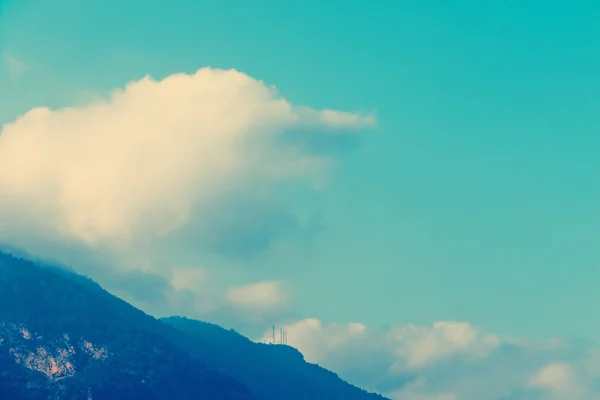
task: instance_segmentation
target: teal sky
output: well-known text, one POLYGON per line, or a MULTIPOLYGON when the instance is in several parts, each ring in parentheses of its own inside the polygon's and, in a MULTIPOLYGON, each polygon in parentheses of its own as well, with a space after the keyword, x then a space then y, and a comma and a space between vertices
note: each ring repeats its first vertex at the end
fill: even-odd
POLYGON ((158 79, 177 72, 191 73, 202 67, 235 68, 275 86, 292 103, 339 110, 376 112, 379 126, 359 150, 346 154, 328 189, 300 200, 322 217, 321 230, 307 243, 260 258, 243 261, 250 267, 231 278, 242 282, 276 273, 294 286, 297 315, 318 317, 326 321, 358 321, 373 326, 453 320, 466 321, 501 334, 532 337, 575 336, 591 339, 600 336, 600 319, 595 317, 600 298, 600 251, 598 229, 600 225, 600 118, 600 49, 600 3, 593 1, 333 1, 273 1, 0 0, 0 53, 5 54, 0 79, 0 124, 9 123, 35 106, 59 107, 79 104, 148 74, 158 79))

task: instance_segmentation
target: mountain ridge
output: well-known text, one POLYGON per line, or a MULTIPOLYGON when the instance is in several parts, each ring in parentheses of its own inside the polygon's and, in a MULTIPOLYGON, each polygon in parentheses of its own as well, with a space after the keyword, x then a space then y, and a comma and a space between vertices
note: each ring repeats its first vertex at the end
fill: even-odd
POLYGON ((295 348, 285 345, 254 342, 234 331, 227 330, 217 325, 182 317, 168 317, 160 320, 192 336, 202 342, 210 344, 212 348, 219 348, 218 354, 198 347, 188 349, 189 353, 223 373, 241 382, 252 386, 258 397, 269 399, 289 399, 281 394, 286 389, 292 389, 301 398, 317 398, 325 392, 326 399, 352 399, 358 396, 367 400, 386 399, 380 395, 367 392, 342 380, 336 373, 305 361, 301 352, 295 348), (239 353, 244 353, 251 363, 233 362, 239 353))
POLYGON ((231 400, 270 400, 339 399, 358 400, 385 399, 379 395, 368 393, 340 379, 335 373, 306 362, 299 351, 289 346, 256 343, 238 333, 210 323, 179 317, 157 319, 108 292, 95 282, 66 268, 15 256, 0 249, 0 303, 13 306, 0 308, 0 398, 25 399, 79 400, 128 399, 158 399, 168 397, 183 399, 205 398, 231 400))

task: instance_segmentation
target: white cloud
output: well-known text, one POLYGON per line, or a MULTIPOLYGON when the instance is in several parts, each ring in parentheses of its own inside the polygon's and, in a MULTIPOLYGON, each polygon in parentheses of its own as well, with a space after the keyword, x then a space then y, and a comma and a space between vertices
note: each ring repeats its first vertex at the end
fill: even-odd
MULTIPOLYGON (((562 341, 537 342, 502 338, 466 323, 452 322, 439 322, 430 326, 398 325, 383 331, 373 331, 361 324, 325 324, 317 319, 305 319, 283 325, 288 330, 288 343, 303 352, 308 361, 316 362, 337 372, 343 378, 362 387, 383 393, 395 400, 589 400, 600 398, 597 352, 562 341), (568 360, 556 363, 555 359, 568 360)), ((258 340, 265 341, 271 337, 269 330, 258 340)))
POLYGON ((185 291, 196 291, 203 285, 207 277, 207 273, 205 269, 196 267, 197 268, 176 268, 171 271, 171 275, 170 284, 176 292, 185 291))
MULTIPOLYGON (((219 286, 213 279, 221 267, 231 273, 240 261, 274 248, 291 237, 304 239, 303 232, 312 232, 312 224, 318 224, 317 212, 306 208, 295 198, 327 181, 329 167, 362 130, 375 128, 374 116, 293 105, 280 96, 275 88, 238 71, 203 68, 192 74, 175 74, 158 81, 146 77, 115 91, 105 99, 90 98, 89 102, 62 109, 35 108, 11 123, 0 127, 0 245, 18 248, 39 257, 70 265, 120 296, 156 315, 183 314, 222 323, 246 321, 263 324, 265 318, 275 318, 287 309, 288 293, 278 281, 255 282, 241 287, 219 286), (178 266, 197 264, 204 268, 182 268, 178 266)), ((20 65, 14 57, 4 54, 4 61, 16 68, 20 65)))
POLYGON ((555 393, 557 397, 568 397, 572 399, 582 398, 586 393, 585 385, 578 381, 574 369, 570 364, 562 362, 554 362, 546 365, 539 369, 535 374, 528 382, 528 387, 543 389, 555 393))
MULTIPOLYGON (((396 327, 390 332, 397 344, 396 352, 402 359, 406 361, 405 366, 411 368, 420 368, 438 360, 452 356, 459 353, 473 357, 482 356, 499 345, 500 341, 497 337, 478 331, 471 325, 467 323, 451 322, 438 322, 429 327, 422 327, 411 325, 396 327)), ((405 367, 403 363, 397 367, 405 367)))
MULTIPOLYGON (((216 235, 235 236, 238 221, 246 221, 254 229, 263 229, 265 236, 279 233, 275 226, 270 231, 258 216, 253 219, 232 213, 244 212, 244 203, 270 204, 269 188, 285 182, 315 182, 322 177, 323 169, 332 162, 332 154, 312 151, 309 141, 316 136, 334 141, 344 136, 336 133, 372 127, 375 122, 372 116, 294 106, 279 96, 274 88, 237 71, 204 68, 191 75, 176 74, 159 81, 146 77, 114 92, 109 99, 77 107, 55 110, 35 108, 2 129, 0 136, 0 240, 39 254, 40 248, 32 248, 32 236, 70 243, 79 243, 96 251, 126 252, 133 248, 154 250, 157 244, 185 228, 193 227, 198 241, 243 254, 250 253, 247 248, 237 249, 247 242, 261 249, 267 240, 237 237, 237 247, 224 244, 216 235)), ((289 219, 271 216, 277 226, 293 226, 289 219)), ((146 261, 131 263, 138 269, 146 261)), ((287 212, 282 205, 281 216, 287 212)), ((144 269, 154 268, 146 263, 144 269)))
MULTIPOLYGON (((320 320, 313 318, 309 318, 282 326, 288 334, 288 344, 301 350, 306 358, 309 362, 317 363, 327 358, 330 353, 366 337, 366 327, 358 323, 323 325, 320 320)), ((269 342, 271 339, 271 333, 267 330, 259 340, 263 342, 269 342)))
POLYGON ((566 391, 570 389, 572 384, 572 373, 571 368, 569 365, 562 363, 554 363, 545 366, 537 372, 535 376, 529 381, 529 386, 560 391, 566 391))
POLYGON ((160 317, 180 315, 238 329, 256 329, 256 326, 262 327, 265 321, 277 320, 283 314, 289 312, 289 294, 286 289, 286 285, 279 281, 258 281, 239 286, 226 285, 218 270, 210 271, 200 267, 176 267, 169 272, 168 279, 159 275, 150 280, 149 284, 154 284, 154 291, 148 296, 146 289, 140 295, 136 295, 135 285, 148 278, 149 274, 137 271, 124 282, 114 293, 125 300, 145 310, 152 309, 153 315, 160 317))
POLYGON ((229 288, 226 293, 226 297, 229 303, 235 307, 240 309, 263 310, 277 309, 285 306, 289 296, 283 291, 281 282, 277 281, 264 281, 253 284, 229 288))

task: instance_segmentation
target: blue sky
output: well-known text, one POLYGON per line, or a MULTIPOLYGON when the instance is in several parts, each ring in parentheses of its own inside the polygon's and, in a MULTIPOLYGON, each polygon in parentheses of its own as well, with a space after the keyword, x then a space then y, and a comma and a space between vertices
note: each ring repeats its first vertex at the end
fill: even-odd
MULTIPOLYGON (((594 317, 600 294, 596 287, 600 277, 598 236, 600 188, 598 177, 600 61, 600 3, 589 1, 518 2, 442 1, 242 1, 4 0, 0 9, 0 124, 10 123, 36 106, 81 106, 147 74, 158 80, 178 72, 192 74, 201 67, 233 68, 275 87, 291 104, 376 115, 378 125, 347 146, 340 140, 324 144, 339 162, 324 189, 307 190, 284 186, 270 192, 288 210, 280 214, 261 205, 232 207, 267 219, 247 222, 255 228, 234 228, 237 242, 223 244, 229 255, 168 251, 160 256, 199 264, 218 272, 223 287, 273 279, 282 280, 293 294, 293 304, 278 317, 317 317, 325 323, 357 321, 377 329, 399 324, 429 325, 437 321, 465 321, 501 335, 545 339, 557 336, 595 341, 600 333, 600 320, 594 317), (265 234, 274 245, 248 252, 239 246, 255 239, 265 234), (290 208, 312 221, 304 225, 283 218, 290 208)), ((219 227, 231 241, 232 231, 219 227)), ((84 249, 78 259, 86 260, 88 252, 84 249)))

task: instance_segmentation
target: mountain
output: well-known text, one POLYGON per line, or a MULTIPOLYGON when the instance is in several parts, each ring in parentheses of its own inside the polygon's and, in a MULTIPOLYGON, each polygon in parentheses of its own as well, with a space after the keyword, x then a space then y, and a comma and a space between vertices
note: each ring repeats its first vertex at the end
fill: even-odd
POLYGON ((245 386, 226 376, 215 372, 173 345, 168 338, 177 336, 176 331, 108 293, 92 281, 62 269, 43 266, 0 252, 0 399, 120 400, 143 399, 206 399, 249 400, 254 398, 245 386))
POLYGON ((46 265, 0 251, 0 399, 88 400, 153 399, 293 400, 324 399, 371 400, 384 398, 363 391, 343 381, 336 375, 316 365, 305 362, 301 352, 288 346, 255 343, 236 333, 208 323, 177 317, 157 320, 107 292, 91 280, 64 268, 46 265))
POLYGON ((177 317, 172 317, 161 320, 195 338, 194 345, 187 348, 188 353, 219 371, 230 376, 251 388, 258 398, 269 400, 303 400, 314 399, 347 400, 383 400, 382 396, 368 393, 343 381, 335 374, 317 365, 306 362, 302 354, 295 348, 285 345, 276 345, 254 342, 235 332, 226 330, 214 324, 177 317))

